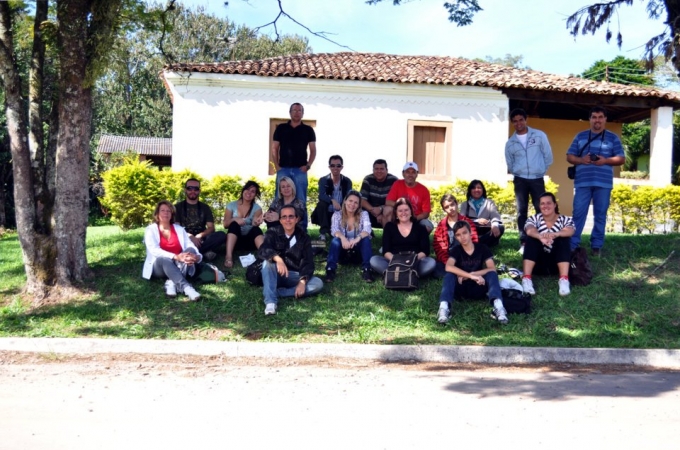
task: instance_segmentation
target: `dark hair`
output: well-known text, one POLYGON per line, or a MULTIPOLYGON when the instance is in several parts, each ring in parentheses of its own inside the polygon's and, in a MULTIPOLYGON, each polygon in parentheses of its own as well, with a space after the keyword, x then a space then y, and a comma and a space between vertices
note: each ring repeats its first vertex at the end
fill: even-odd
POLYGON ((560 214, 559 211, 559 207, 556 198, 554 194, 549 192, 545 192, 539 196, 539 200, 545 197, 550 197, 555 204, 555 212, 556 214, 560 214))
POLYGON ((444 194, 441 199, 440 202, 440 204, 443 208, 443 203, 447 201, 450 201, 458 205, 458 202, 456 198, 451 194, 444 194))
POLYGON ((158 219, 161 205, 165 205, 168 206, 171 210, 172 214, 171 215, 170 224, 174 224, 175 222, 175 210, 174 206, 170 201, 164 200, 158 203, 153 213, 154 223, 158 224, 159 223, 159 219, 158 219))
POLYGON ((304 112, 304 108, 302 104, 297 102, 292 104, 291 104, 289 108, 289 113, 291 112, 293 107, 296 106, 296 105, 301 107, 303 114, 304 112))
POLYGON ((453 232, 454 236, 459 229, 465 228, 470 232, 471 232, 471 228, 469 223, 465 221, 457 221, 453 226, 453 232))
MULTIPOLYGON (((241 194, 239 199, 243 204, 243 193, 247 190, 253 187, 257 188, 256 189, 256 198, 260 198, 261 193, 259 184, 252 180, 250 180, 246 182, 241 191, 241 194)), ((249 209, 245 217, 248 217, 252 211, 253 207, 254 207, 255 201, 252 201, 249 209)))
POLYGON ((375 166, 377 164, 384 164, 386 169, 387 169, 387 163, 385 159, 378 159, 374 161, 373 166, 375 166))
POLYGON ((279 218, 281 217, 281 213, 283 210, 284 209, 289 208, 293 209, 295 218, 298 218, 298 211, 296 207, 292 204, 284 204, 279 210, 279 218))
POLYGON ((191 178, 185 181, 185 188, 187 187, 187 183, 193 181, 198 183, 199 185, 199 189, 200 187, 201 182, 198 180, 194 178, 191 178))
POLYGON ((487 197, 487 193, 484 184, 479 180, 475 179, 470 182, 470 183, 467 190, 466 197, 468 201, 472 199, 472 197, 471 192, 473 188, 479 184, 482 188, 482 197, 486 198, 487 197))
POLYGON ((527 114, 525 110, 521 108, 514 108, 510 113, 510 120, 511 120, 516 116, 520 115, 521 116, 526 120, 527 118, 527 114))
POLYGON ((596 106, 590 109, 589 117, 592 116, 593 113, 603 113, 603 114, 606 119, 607 115, 607 111, 604 107, 600 106, 596 106))
POLYGON ((329 165, 330 165, 332 160, 337 159, 339 159, 341 161, 341 165, 344 165, 344 161, 342 157, 339 155, 332 155, 329 159, 329 165))
POLYGON ((403 197, 401 197, 395 202, 394 211, 394 216, 393 221, 395 224, 399 222, 397 212, 397 208, 400 206, 405 204, 409 207, 411 214, 411 219, 410 217, 411 222, 416 222, 415 214, 414 213, 414 209, 411 203, 407 198, 403 197))

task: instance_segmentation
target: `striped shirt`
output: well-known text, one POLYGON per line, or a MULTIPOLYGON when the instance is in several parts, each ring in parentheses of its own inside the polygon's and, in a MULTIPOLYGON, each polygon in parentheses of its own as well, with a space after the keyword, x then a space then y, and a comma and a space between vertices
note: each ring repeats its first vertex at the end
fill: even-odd
MULTIPOLYGON (((582 156, 588 158, 592 155, 603 158, 607 158, 617 156, 625 156, 621 141, 617 135, 609 131, 605 130, 603 135, 594 134, 589 130, 577 134, 567 152, 568 155, 582 156)), ((576 175, 574 181, 574 187, 598 187, 611 189, 613 186, 613 166, 607 165, 597 166, 593 164, 578 164, 576 167, 576 175)))
MULTIPOLYGON (((575 228, 572 218, 570 216, 558 215, 557 219, 551 228, 548 227, 542 214, 540 213, 528 218, 524 226, 525 232, 529 226, 536 228, 540 235, 549 232, 558 233, 563 229, 568 227, 575 228)), ((553 245, 544 245, 544 251, 550 253, 553 245)))

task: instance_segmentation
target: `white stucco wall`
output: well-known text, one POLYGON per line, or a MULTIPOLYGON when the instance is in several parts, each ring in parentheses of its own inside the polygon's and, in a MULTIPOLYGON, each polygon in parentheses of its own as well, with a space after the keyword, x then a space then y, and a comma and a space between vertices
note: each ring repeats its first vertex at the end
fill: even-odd
POLYGON ((279 77, 270 77, 193 73, 165 73, 174 97, 173 120, 173 170, 189 168, 206 177, 222 174, 237 174, 245 178, 253 176, 263 179, 267 177, 270 118, 288 118, 288 106, 295 101, 305 106, 305 120, 316 120, 317 160, 310 172, 318 177, 328 173, 327 164, 329 155, 340 154, 345 160, 344 174, 358 182, 371 171, 373 160, 380 158, 386 159, 391 173, 399 176, 407 157, 407 120, 426 120, 451 122, 452 178, 479 178, 505 184, 507 179, 504 157, 504 146, 508 136, 507 97, 498 91, 488 88, 461 86, 438 86, 279 77))

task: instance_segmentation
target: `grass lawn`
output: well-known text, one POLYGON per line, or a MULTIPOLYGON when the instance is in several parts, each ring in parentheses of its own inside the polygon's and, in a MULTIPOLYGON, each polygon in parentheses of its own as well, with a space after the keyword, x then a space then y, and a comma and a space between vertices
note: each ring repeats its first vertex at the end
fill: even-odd
MULTIPOLYGON (((0 336, 61 337, 98 337, 176 339, 245 340, 296 342, 474 345, 651 348, 680 348, 680 235, 608 235, 602 257, 591 261, 596 276, 589 287, 573 287, 570 297, 558 297, 557 279, 535 278, 534 312, 530 315, 511 315, 508 326, 502 326, 489 318, 490 308, 484 300, 455 303, 451 321, 445 327, 435 322, 441 281, 427 279, 416 292, 386 291, 380 283, 367 284, 361 280, 358 267, 340 267, 335 283, 325 286, 321 295, 301 300, 285 299, 280 302, 278 315, 264 317, 261 288, 252 287, 244 280, 244 268, 235 267, 226 284, 198 286, 204 300, 197 303, 188 303, 183 295, 172 301, 165 298, 161 281, 146 281, 140 277, 145 254, 142 229, 124 232, 113 226, 88 228, 88 260, 96 278, 84 288, 84 296, 80 299, 35 308, 21 296, 24 274, 17 234, 6 234, 0 240, 0 336)), ((517 252, 517 233, 508 232, 495 252, 498 261, 521 269, 521 257, 517 252)), ((318 260, 316 268, 319 276, 324 274, 324 262, 318 260)), ((380 243, 373 242, 376 253, 380 243)))

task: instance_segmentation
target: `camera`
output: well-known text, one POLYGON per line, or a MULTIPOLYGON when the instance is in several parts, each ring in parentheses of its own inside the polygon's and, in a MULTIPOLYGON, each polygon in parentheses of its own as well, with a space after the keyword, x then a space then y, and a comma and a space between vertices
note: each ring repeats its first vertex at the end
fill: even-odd
POLYGON ((590 160, 593 161, 597 161, 601 158, 598 155, 594 154, 590 154, 590 160))

